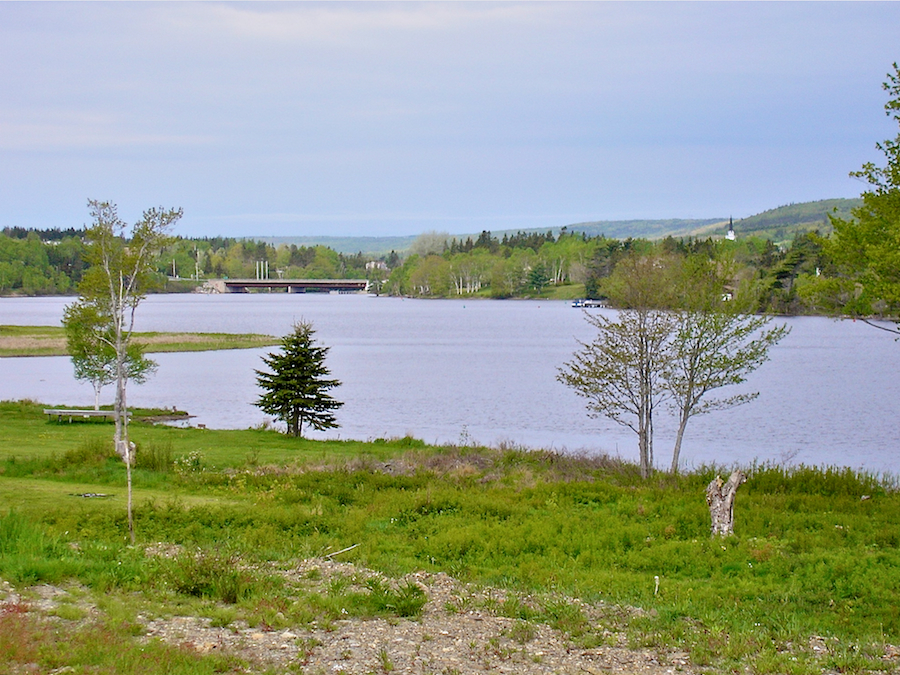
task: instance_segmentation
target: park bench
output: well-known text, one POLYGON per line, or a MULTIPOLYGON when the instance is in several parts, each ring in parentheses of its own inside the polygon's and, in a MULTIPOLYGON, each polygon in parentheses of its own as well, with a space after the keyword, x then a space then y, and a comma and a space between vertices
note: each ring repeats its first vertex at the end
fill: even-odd
MULTIPOLYGON (((57 422, 61 422, 64 417, 68 418, 69 424, 76 418, 88 419, 97 417, 115 419, 116 412, 108 410, 99 410, 55 409, 44 409, 43 413, 48 415, 49 420, 56 416, 57 422)), ((131 414, 129 411, 128 415, 130 418, 131 414)))

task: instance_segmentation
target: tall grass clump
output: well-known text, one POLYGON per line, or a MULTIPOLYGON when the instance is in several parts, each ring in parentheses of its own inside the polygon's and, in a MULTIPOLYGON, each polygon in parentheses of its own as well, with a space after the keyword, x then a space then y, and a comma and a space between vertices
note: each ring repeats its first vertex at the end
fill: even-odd
POLYGON ((55 465, 60 471, 76 467, 97 466, 105 463, 109 460, 118 460, 111 437, 105 438, 92 437, 84 440, 73 449, 66 451, 55 465))
POLYGON ((29 583, 58 581, 73 573, 76 569, 64 544, 57 538, 47 534, 43 527, 29 520, 14 510, 10 510, 4 515, 0 515, 0 577, 13 581, 29 583))
POLYGON ((151 442, 144 445, 138 445, 135 457, 135 468, 164 473, 171 471, 174 466, 174 461, 173 457, 174 451, 171 441, 165 441, 161 442, 151 442))
POLYGON ((253 595, 257 595, 265 591, 274 590, 271 586, 272 580, 263 581, 257 578, 249 571, 242 569, 236 557, 226 557, 214 552, 182 553, 162 568, 163 579, 172 589, 181 594, 228 604, 235 604, 253 595))

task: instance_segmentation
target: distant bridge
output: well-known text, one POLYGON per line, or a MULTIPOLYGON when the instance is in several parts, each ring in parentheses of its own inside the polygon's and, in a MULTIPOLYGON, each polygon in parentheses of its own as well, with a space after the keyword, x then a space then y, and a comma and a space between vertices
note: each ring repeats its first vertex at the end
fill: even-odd
POLYGON ((368 282, 364 279, 217 279, 212 279, 205 282, 200 291, 210 293, 284 292, 291 293, 358 293, 366 291, 368 282))

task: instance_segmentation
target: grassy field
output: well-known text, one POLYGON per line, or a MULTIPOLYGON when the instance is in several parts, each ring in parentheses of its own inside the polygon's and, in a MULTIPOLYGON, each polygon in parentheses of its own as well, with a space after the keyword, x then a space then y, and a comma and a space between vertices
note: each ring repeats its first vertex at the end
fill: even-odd
MULTIPOLYGON (((112 424, 95 421, 58 424, 47 420, 36 403, 0 403, 0 578, 16 586, 77 583, 84 593, 104 598, 108 618, 81 626, 74 644, 102 641, 143 664, 133 639, 135 611, 170 614, 187 606, 217 621, 296 626, 332 621, 343 613, 369 616, 382 612, 415 616, 416 590, 375 588, 352 597, 337 588, 330 594, 297 598, 272 618, 272 599, 285 591, 266 569, 353 546, 341 559, 396 577, 415 570, 444 571, 468 582, 520 592, 576 598, 590 605, 633 608, 592 622, 580 604, 566 601, 530 607, 512 602, 496 609, 525 622, 545 622, 565 630, 583 645, 602 644, 608 630, 626 631, 633 646, 685 650, 695 666, 714 672, 803 673, 898 669, 894 646, 900 644, 900 497, 894 480, 841 470, 752 466, 736 501, 736 537, 711 540, 704 489, 717 472, 713 467, 677 477, 662 474, 641 482, 637 467, 604 457, 584 458, 506 448, 431 447, 411 438, 332 442, 292 439, 270 430, 219 431, 132 424, 132 435, 138 447, 135 489, 138 547, 127 547, 123 466, 110 452, 112 424), (145 547, 162 542, 192 552, 165 559, 145 555, 145 547)), ((26 612, 0 610, 0 672, 37 657, 19 654, 17 645, 42 643, 48 669, 63 663, 83 667, 75 649, 62 661, 54 638, 26 612), (17 631, 29 638, 6 639, 17 631)), ((236 666, 221 657, 186 654, 156 645, 160 662, 179 665, 145 672, 220 672, 236 666)))
MULTIPOLYGON (((133 334, 135 342, 143 344, 147 353, 233 349, 270 346, 278 343, 278 339, 272 336, 252 334, 200 333, 174 333, 145 332, 133 334)), ((55 356, 67 354, 65 335, 62 327, 0 325, 0 357, 37 356, 55 356)))

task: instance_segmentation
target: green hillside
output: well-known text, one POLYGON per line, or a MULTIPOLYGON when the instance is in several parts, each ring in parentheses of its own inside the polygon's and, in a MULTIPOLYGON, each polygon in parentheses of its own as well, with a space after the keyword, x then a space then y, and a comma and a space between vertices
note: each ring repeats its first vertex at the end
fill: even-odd
POLYGON ((795 235, 819 229, 822 234, 829 234, 832 230, 828 215, 834 215, 841 218, 849 218, 853 209, 861 204, 861 199, 829 199, 816 201, 785 205, 735 222, 734 227, 737 236, 756 236, 769 239, 777 243, 793 239, 795 235))
POLYGON ((617 239, 637 238, 660 239, 671 235, 675 237, 685 236, 699 229, 720 227, 727 223, 727 219, 719 218, 709 219, 669 219, 647 220, 597 221, 573 224, 567 227, 570 231, 585 233, 589 236, 604 236, 617 239))
MULTIPOLYGON (((777 243, 792 240, 796 234, 817 230, 825 234, 831 231, 828 214, 846 218, 850 216, 850 211, 862 202, 858 199, 827 199, 818 201, 788 204, 733 222, 737 237, 755 236, 770 239, 777 243)), ((670 236, 678 238, 690 236, 695 237, 722 236, 727 232, 728 217, 702 219, 650 219, 590 221, 567 225, 568 232, 586 233, 590 237, 602 235, 618 239, 636 238, 661 239, 670 236)), ((403 253, 412 245, 417 236, 363 237, 305 236, 261 237, 248 238, 277 246, 281 244, 304 246, 322 245, 344 254, 386 255, 392 251, 403 253)), ((492 231, 493 235, 501 239, 504 234, 511 236, 519 232, 552 232, 557 236, 561 228, 523 228, 519 229, 492 231)), ((468 238, 477 239, 479 233, 450 235, 462 242, 468 238)))

